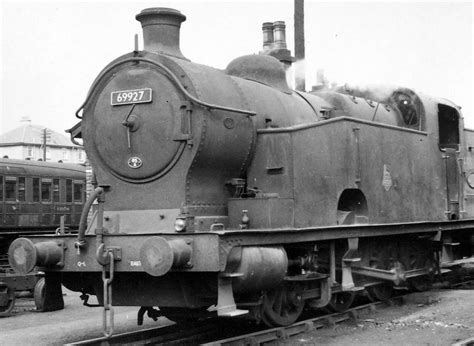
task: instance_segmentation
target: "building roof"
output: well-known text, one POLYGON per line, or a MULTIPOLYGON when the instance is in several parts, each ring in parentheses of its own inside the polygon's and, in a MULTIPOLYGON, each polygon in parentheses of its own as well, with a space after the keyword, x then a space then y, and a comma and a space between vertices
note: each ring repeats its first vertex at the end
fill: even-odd
MULTIPOLYGON (((0 135, 0 146, 25 145, 43 145, 43 130, 47 127, 33 124, 29 121, 23 121, 21 126, 0 135)), ((70 138, 48 128, 50 135, 46 145, 52 146, 71 147, 76 147, 76 145, 72 144, 70 138)))

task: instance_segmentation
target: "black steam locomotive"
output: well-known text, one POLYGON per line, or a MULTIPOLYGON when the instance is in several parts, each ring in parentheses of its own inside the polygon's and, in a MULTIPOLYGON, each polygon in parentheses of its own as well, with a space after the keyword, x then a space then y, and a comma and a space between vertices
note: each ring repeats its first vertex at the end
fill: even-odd
POLYGON ((346 90, 317 90, 308 94, 289 89, 283 66, 276 58, 264 54, 244 56, 233 60, 224 71, 190 62, 179 49, 179 29, 186 16, 169 8, 149 8, 136 15, 144 30, 144 51, 135 50, 112 61, 95 80, 83 105, 82 120, 72 131, 74 137, 82 137, 97 178, 97 186, 83 213, 86 213, 95 198, 98 204, 92 223, 80 227, 78 236, 45 236, 17 239, 9 249, 10 264, 23 274, 38 266, 45 271, 48 288, 64 284, 67 288, 96 296, 104 307, 105 334, 111 334, 109 313, 114 305, 135 305, 149 311, 157 305, 161 313, 173 319, 205 314, 231 317, 240 315, 275 326, 292 324, 305 308, 347 309, 357 292, 365 292, 370 299, 387 299, 395 287, 429 288, 432 277, 452 266, 472 259, 474 217, 474 168, 470 142, 474 144, 474 133, 464 129, 459 107, 449 101, 428 97, 400 87, 382 99, 374 96, 371 100, 346 90))
POLYGON ((8 315, 14 307, 15 299, 15 291, 32 291, 36 290, 35 299, 37 307, 40 311, 43 307, 44 280, 38 280, 36 273, 25 275, 14 274, 8 263, 7 256, 9 246, 13 240, 21 236, 39 234, 55 234, 58 227, 62 224, 64 230, 71 229, 77 229, 85 198, 85 166, 73 164, 20 160, 3 158, 0 161, 0 303, 0 316, 8 315))

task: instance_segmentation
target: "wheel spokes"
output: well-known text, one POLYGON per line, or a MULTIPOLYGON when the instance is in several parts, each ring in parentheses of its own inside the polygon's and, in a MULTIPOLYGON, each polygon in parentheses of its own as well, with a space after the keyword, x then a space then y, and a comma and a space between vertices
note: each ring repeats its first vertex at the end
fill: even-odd
POLYGON ((284 326, 294 323, 302 312, 305 303, 303 299, 300 298, 296 291, 291 290, 286 286, 281 286, 279 289, 273 290, 266 293, 263 302, 263 310, 262 319, 266 325, 271 327, 284 326))

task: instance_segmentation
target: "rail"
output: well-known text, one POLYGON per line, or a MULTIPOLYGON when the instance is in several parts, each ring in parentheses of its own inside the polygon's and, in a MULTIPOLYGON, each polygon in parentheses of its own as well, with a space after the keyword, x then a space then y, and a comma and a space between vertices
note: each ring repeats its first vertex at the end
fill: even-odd
POLYGON ((221 345, 257 345, 282 339, 299 334, 333 325, 358 318, 361 314, 376 311, 377 307, 391 306, 403 303, 403 296, 398 296, 384 302, 376 302, 359 306, 340 313, 335 313, 308 319, 301 321, 286 327, 267 329, 262 329, 262 327, 253 327, 249 333, 249 327, 242 324, 236 325, 234 324, 232 328, 224 328, 213 318, 191 326, 186 326, 174 325, 118 334, 108 338, 104 337, 81 341, 69 344, 67 345, 99 345, 103 346, 107 345, 130 344, 138 345, 155 344, 180 345, 184 344, 221 345), (224 329, 228 330, 227 335, 223 334, 224 329))

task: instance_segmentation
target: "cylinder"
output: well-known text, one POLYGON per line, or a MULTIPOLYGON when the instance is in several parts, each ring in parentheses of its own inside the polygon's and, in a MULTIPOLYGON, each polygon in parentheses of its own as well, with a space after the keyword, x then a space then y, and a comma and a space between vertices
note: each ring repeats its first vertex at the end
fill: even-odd
POLYGON ((288 260, 286 252, 283 247, 243 247, 239 266, 234 271, 244 275, 234 278, 233 287, 235 293, 245 293, 260 290, 265 290, 274 288, 282 282, 286 274, 288 266, 288 260))

